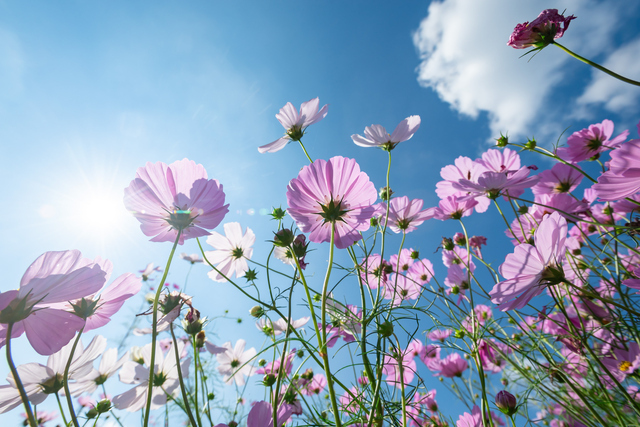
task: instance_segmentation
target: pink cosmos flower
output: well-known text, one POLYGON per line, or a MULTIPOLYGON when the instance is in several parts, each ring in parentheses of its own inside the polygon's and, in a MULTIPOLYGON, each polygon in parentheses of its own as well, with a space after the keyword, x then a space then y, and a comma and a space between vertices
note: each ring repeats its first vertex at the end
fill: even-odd
POLYGON ((201 257, 197 254, 188 254, 184 252, 180 254, 180 257, 186 261, 190 262, 192 265, 198 263, 203 263, 203 258, 201 257))
POLYGON ((287 191, 287 198, 289 206, 288 213, 295 220, 298 227, 305 233, 310 233, 309 240, 316 243, 329 242, 331 238, 331 224, 335 223, 335 246, 341 249, 346 248, 361 239, 360 231, 365 231, 370 227, 369 220, 375 211, 372 205, 377 198, 377 191, 365 173, 360 171, 359 166, 355 160, 337 156, 327 161, 320 159, 304 167, 296 178, 290 181, 287 191))
POLYGON ((467 196, 461 197, 453 195, 441 200, 438 207, 433 210, 434 218, 441 220, 458 219, 471 215, 473 208, 478 205, 478 201, 474 198, 471 198, 467 196))
POLYGON ((441 372, 441 359, 440 357, 441 349, 438 345, 428 344, 422 348, 419 355, 420 360, 427 366, 427 368, 433 372, 441 372))
POLYGON ((434 269, 433 268, 433 264, 427 259, 422 259, 413 263, 407 272, 407 278, 421 287, 430 281, 433 276, 434 269))
POLYGON ((636 139, 628 142, 612 152, 608 171, 598 177, 598 183, 594 184, 592 187, 596 192, 599 199, 605 201, 613 201, 633 196, 640 191, 640 139, 636 139))
POLYGON ((566 164, 561 163, 557 163, 550 170, 546 170, 538 174, 539 182, 531 188, 534 195, 541 194, 564 193, 569 193, 575 190, 580 183, 584 175, 574 168, 566 164))
POLYGON ((46 252, 34 261, 22 277, 19 290, 10 290, 0 294, 0 348, 6 344, 7 324, 13 323, 11 338, 17 338, 25 331, 31 345, 39 354, 50 355, 58 351, 73 338, 76 332, 86 324, 84 320, 60 307, 60 303, 85 297, 98 291, 106 281, 107 273, 103 268, 99 258, 94 261, 83 257, 79 251, 46 252))
MULTIPOLYGON (((458 200, 462 202, 468 200, 467 193, 454 187, 454 183, 458 182, 462 179, 473 182, 477 182, 478 177, 485 172, 489 171, 484 162, 478 161, 472 161, 469 157, 460 156, 455 160, 454 165, 449 165, 442 168, 440 174, 443 180, 436 184, 436 193, 442 200, 446 199, 450 196, 456 196, 458 200)), ((474 204, 476 212, 480 213, 484 212, 488 209, 490 202, 488 198, 482 195, 474 194, 471 198, 475 199, 477 203, 474 204)), ((439 219, 446 219, 437 217, 435 217, 439 219)))
POLYGON ((413 248, 403 248, 400 252, 399 257, 397 253, 390 257, 390 262, 394 272, 401 273, 405 274, 408 271, 415 261, 411 254, 414 252, 413 248))
POLYGON ((379 285, 383 287, 387 284, 388 278, 388 274, 391 273, 393 267, 378 254, 371 254, 361 263, 362 270, 360 274, 363 282, 372 289, 376 289, 379 285))
POLYGON ((217 227, 228 211, 222 186, 215 179, 207 179, 207 173, 203 166, 185 158, 170 165, 160 162, 153 164, 149 162, 137 170, 136 177, 125 190, 124 202, 126 207, 140 222, 141 231, 148 236, 153 236, 152 242, 174 242, 179 230, 183 230, 180 236, 179 245, 187 239, 209 235, 207 230, 217 227))
POLYGON ((460 377, 464 371, 468 368, 468 364, 465 359, 461 357, 459 353, 453 353, 440 360, 440 372, 436 374, 447 378, 460 377))
POLYGON ((453 330, 449 329, 437 329, 428 333, 427 337, 431 340, 433 341, 437 341, 444 342, 453 332, 453 330))
POLYGON ((391 277, 386 287, 385 291, 384 298, 392 300, 390 305, 395 306, 401 305, 402 301, 415 300, 420 296, 422 290, 422 286, 409 278, 407 276, 394 274, 391 277))
POLYGON ((477 162, 485 167, 487 171, 500 172, 505 172, 512 171, 514 172, 521 168, 521 163, 520 158, 517 152, 508 148, 504 148, 504 150, 489 149, 487 152, 483 153, 481 157, 477 162))
MULTIPOLYGON (((633 374, 636 370, 640 368, 640 346, 635 342, 628 344, 628 348, 614 348, 612 356, 601 359, 602 363, 606 366, 610 374, 619 382, 624 381, 626 377, 633 374)), ((609 380, 607 382, 613 385, 613 381, 609 380)))
MULTIPOLYGON (((255 404, 249 413, 247 420, 247 427, 273 427, 273 409, 271 403, 264 401, 260 401, 255 404)), ((282 404, 277 409, 277 419, 276 426, 281 426, 293 415, 294 405, 282 404)), ((222 424, 215 427, 223 426, 222 424)))
POLYGON ((522 243, 515 247, 514 253, 507 255, 505 261, 500 267, 500 274, 507 279, 496 284, 489 294, 493 303, 499 305, 502 311, 524 307, 532 298, 542 293, 546 286, 560 283, 564 278, 564 271, 561 265, 564 259, 565 243, 567 236, 567 222, 559 213, 554 212, 543 220, 534 235, 535 247, 527 243, 522 243))
POLYGON ((606 149, 611 149, 616 148, 625 141, 629 134, 628 130, 623 131, 620 135, 610 140, 615 126, 611 120, 604 120, 602 123, 589 125, 589 127, 573 133, 567 140, 568 147, 561 147, 557 149, 556 154, 561 158, 567 161, 574 163, 589 159, 598 155, 606 149))
POLYGON ((406 141, 412 138, 413 134, 418 130, 421 120, 419 116, 413 115, 401 121, 390 136, 382 125, 373 125, 366 127, 364 132, 365 136, 355 134, 350 136, 355 144, 362 147, 380 147, 389 151, 393 149, 398 143, 406 141))
POLYGON ((484 195, 490 199, 494 199, 502 194, 506 196, 509 194, 516 196, 522 194, 525 188, 533 186, 538 180, 538 176, 528 177, 530 170, 528 167, 522 167, 517 171, 512 173, 496 172, 488 171, 483 173, 477 178, 476 182, 466 179, 461 179, 456 182, 452 183, 453 188, 467 193, 484 195))
POLYGON ((531 23, 527 22, 517 25, 510 37, 507 45, 517 49, 523 49, 531 47, 535 47, 540 49, 546 46, 562 36, 568 27, 571 20, 576 19, 573 15, 566 17, 558 13, 558 9, 546 9, 531 23))
POLYGON ((327 114, 329 106, 325 105, 318 111, 319 105, 319 98, 315 98, 303 103, 302 103, 299 111, 289 102, 283 107, 280 110, 276 117, 286 131, 284 136, 271 143, 265 145, 258 148, 259 153, 269 152, 272 153, 279 151, 292 141, 299 141, 303 136, 307 127, 322 120, 327 114))
POLYGON ((420 352, 414 349, 415 345, 420 346, 421 344, 418 340, 413 340, 401 354, 387 355, 385 356, 382 370, 387 377, 385 378, 386 382, 399 388, 401 388, 403 382, 406 385, 412 381, 415 376, 417 367, 414 359, 416 354, 420 352), (401 360, 402 366, 402 375, 401 372, 399 360, 401 360))
MULTIPOLYGON (((225 237, 214 231, 207 239, 207 243, 216 249, 212 251, 205 252, 205 256, 211 264, 215 264, 217 269, 229 279, 234 275, 237 278, 243 277, 248 269, 247 259, 251 258, 253 250, 252 246, 255 242, 255 235, 251 229, 247 227, 243 235, 241 225, 236 222, 224 224, 225 237)), ((207 275, 213 280, 219 282, 225 282, 226 280, 221 274, 212 269, 207 275)))
POLYGON ((304 395, 310 396, 319 394, 324 390, 327 385, 326 377, 322 374, 317 373, 313 377, 313 378, 300 389, 300 393, 304 395))
POLYGON ((562 265, 565 255, 565 244, 567 233, 567 222, 559 213, 555 212, 542 221, 534 236, 535 246, 525 243, 516 246, 513 254, 509 254, 500 268, 500 272, 507 280, 497 283, 490 293, 491 301, 503 311, 522 308, 534 297, 540 294, 547 286, 557 284, 564 280, 564 271, 562 265))
MULTIPOLYGON (((38 410, 37 414, 33 415, 37 417, 36 421, 38 426, 44 426, 48 422, 58 417, 58 413, 51 411, 52 412, 42 411, 38 410)), ((20 414, 26 420, 22 423, 25 425, 29 424, 27 415, 24 413, 20 414)))
MULTIPOLYGON (((423 200, 419 199, 410 200, 406 195, 401 197, 392 199, 389 204, 389 226, 394 233, 408 233, 414 230, 426 220, 433 218, 435 208, 422 210, 423 200)), ((380 208, 386 215, 386 203, 382 202, 380 208)))

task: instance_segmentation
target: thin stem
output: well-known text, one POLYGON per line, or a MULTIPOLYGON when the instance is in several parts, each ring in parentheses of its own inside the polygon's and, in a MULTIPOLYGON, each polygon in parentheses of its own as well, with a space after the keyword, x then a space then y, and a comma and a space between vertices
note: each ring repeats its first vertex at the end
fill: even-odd
POLYGON ((182 229, 179 229, 173 246, 168 259, 163 276, 160 282, 154 298, 152 320, 152 339, 151 356, 149 370, 148 389, 146 405, 145 409, 143 426, 147 427, 149 422, 150 410, 153 391, 153 386, 155 362, 155 358, 157 337, 157 320, 159 299, 168 273, 175 250, 180 240, 182 229))
POLYGON ((303 144, 301 140, 298 140, 299 143, 305 154, 307 158, 310 162, 311 163, 313 163, 313 161, 309 155, 303 144))
MULTIPOLYGON (((183 379, 182 370, 180 364, 180 356, 178 350, 177 342, 173 327, 173 323, 170 326, 170 331, 173 341, 173 345, 175 353, 176 367, 178 375, 179 382, 183 400, 184 400, 185 410, 193 427, 202 425, 200 418, 197 423, 190 409, 189 401, 183 379)), ((194 353, 198 351, 198 350, 194 345, 194 353)), ((196 366, 196 376, 197 374, 197 364, 196 366)), ((197 390, 196 392, 196 400, 197 398, 197 390)), ((197 387, 197 380, 196 382, 196 389, 197 387)), ((199 411, 196 412, 199 414, 199 411)))
POLYGON ((340 415, 338 408, 333 381, 331 374, 327 350, 326 314, 326 306, 329 280, 332 268, 334 255, 335 231, 335 222, 331 222, 330 254, 325 278, 323 286, 321 302, 321 316, 322 340, 320 344, 320 349, 324 364, 324 368, 327 379, 327 383, 332 407, 335 417, 336 427, 341 427, 340 415))
POLYGON ((62 407, 62 404, 58 393, 56 392, 55 394, 59 408, 61 416, 63 420, 65 426, 68 426, 69 424, 67 421, 64 411, 62 407))
POLYGON ((22 401, 27 415, 27 419, 29 423, 30 427, 38 427, 37 422, 33 414, 26 392, 22 383, 19 376, 18 372, 12 359, 11 352, 11 338, 13 323, 8 323, 6 333, 6 355, 9 366, 20 395, 22 401))
POLYGON ((66 364, 64 374, 63 381, 63 385, 68 406, 70 411, 70 415, 72 420, 75 427, 80 427, 74 409, 70 391, 68 382, 70 381, 68 377, 71 363, 72 363, 73 357, 81 336, 84 329, 84 325, 78 333, 70 352, 68 360, 66 364))
POLYGON ((559 48, 575 58, 595 68, 608 74, 617 79, 629 84, 640 86, 640 82, 627 78, 616 73, 598 64, 575 53, 570 50, 562 45, 556 42, 551 43, 555 45, 559 47, 559 48))

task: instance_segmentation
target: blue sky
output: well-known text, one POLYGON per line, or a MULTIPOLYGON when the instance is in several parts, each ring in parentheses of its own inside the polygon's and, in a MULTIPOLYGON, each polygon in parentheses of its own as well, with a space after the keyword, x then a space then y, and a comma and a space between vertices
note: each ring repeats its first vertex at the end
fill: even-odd
MULTIPOLYGON (((377 186, 382 187, 386 164, 385 152, 355 147, 349 136, 376 122, 392 130, 401 119, 417 113, 423 124, 413 139, 394 151, 393 189, 400 194, 424 199, 426 207, 438 204, 434 189, 441 169, 461 154, 476 158, 502 130, 516 140, 533 134, 540 143, 549 147, 568 126, 570 133, 609 117, 616 123, 616 130, 631 129, 634 136, 640 92, 622 86, 551 47, 529 60, 505 44, 516 23, 534 19, 542 9, 554 7, 577 16, 562 41, 565 45, 632 78, 640 78, 640 39, 637 28, 639 12, 636 2, 582 0, 519 2, 504 0, 445 0, 441 2, 335 1, 257 1, 107 2, 0 2, 0 155, 6 207, 0 225, 4 239, 0 252, 5 261, 2 291, 16 288, 26 267, 46 250, 80 249, 86 257, 104 257, 113 260, 116 274, 142 269, 147 262, 164 263, 171 245, 150 243, 121 205, 122 191, 145 162, 172 162, 186 157, 202 164, 224 187, 230 207, 229 221, 238 221, 256 231, 258 243, 270 239, 273 225, 260 211, 286 204, 285 187, 307 160, 294 144, 275 154, 259 154, 256 147, 277 139, 284 131, 274 116, 287 101, 297 105, 317 96, 330 107, 326 119, 310 128, 304 140, 312 158, 355 157, 377 186)), ((240 302, 232 288, 208 281, 201 266, 196 266, 189 281, 211 317, 226 309, 244 318, 249 302, 240 302)), ((440 255, 432 255, 442 234, 457 231, 447 224, 428 222, 411 238, 436 265, 440 255)), ((502 225, 494 217, 471 217, 469 225, 486 228, 495 225, 497 240, 502 238, 502 225)), ((180 283, 188 267, 178 259, 169 281, 180 283)), ((220 342, 237 339, 239 331, 225 325, 218 332, 220 342)), ((17 362, 37 361, 21 337, 15 349, 26 358, 17 362)), ((327 244, 317 248, 316 276, 321 277, 327 244)), ((255 256, 264 258, 269 248, 265 242, 257 244, 255 256)), ((195 242, 187 242, 184 252, 196 252, 195 242)), ((262 341, 254 335, 256 348, 262 341)))

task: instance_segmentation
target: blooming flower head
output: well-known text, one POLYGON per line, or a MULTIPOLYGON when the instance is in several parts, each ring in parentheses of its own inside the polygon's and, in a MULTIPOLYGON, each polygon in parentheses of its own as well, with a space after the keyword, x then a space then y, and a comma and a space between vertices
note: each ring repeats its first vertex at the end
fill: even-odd
POLYGON ((380 254, 373 254, 370 255, 362 261, 361 266, 362 270, 360 274, 361 280, 372 289, 375 289, 379 286, 384 287, 388 280, 388 274, 392 272, 393 267, 388 262, 382 258, 380 254))
MULTIPOLYGON (((397 198, 393 198, 389 204, 389 226, 394 233, 408 233, 415 230, 417 226, 423 223, 424 221, 432 218, 434 214, 434 208, 422 210, 423 200, 419 199, 410 200, 407 196, 397 198)), ((386 215, 386 205, 383 201, 381 206, 386 215)))
POLYGON ((611 160, 609 163, 609 170, 598 177, 598 183, 594 184, 592 187, 596 192, 599 199, 605 201, 614 201, 633 196, 640 191, 640 139, 636 139, 627 142, 611 153, 611 160))
POLYGON ((388 151, 392 150, 399 143, 409 140, 418 129, 421 122, 420 116, 415 115, 406 118, 397 126, 391 135, 387 133, 386 129, 380 125, 373 125, 365 128, 364 137, 356 134, 352 135, 352 139, 356 145, 363 147, 380 147, 388 151))
MULTIPOLYGON (((179 390, 178 364, 183 377, 188 377, 190 359, 186 359, 181 363, 175 359, 176 352, 172 346, 176 345, 178 354, 183 354, 185 344, 179 341, 171 346, 172 348, 164 354, 159 344, 156 344, 154 376, 152 383, 151 410, 156 409, 166 404, 168 396, 176 396, 179 390)), ((119 374, 120 381, 126 384, 137 384, 131 389, 114 397, 112 401, 115 408, 132 412, 137 412, 144 408, 146 403, 149 385, 149 368, 151 361, 151 342, 141 349, 143 364, 132 361, 125 362, 119 374)))
POLYGON ((205 253, 206 258, 210 263, 215 264, 218 271, 213 270, 208 273, 209 277, 215 281, 222 282, 227 281, 220 273, 230 278, 234 273, 237 278, 242 277, 248 269, 247 259, 251 258, 253 250, 252 246, 255 242, 255 233, 248 227, 243 235, 241 224, 235 222, 224 224, 225 236, 213 231, 207 239, 207 243, 217 249, 205 253))
POLYGON ((197 254, 192 254, 182 253, 181 252, 180 257, 186 261, 190 262, 192 265, 196 263, 203 263, 203 258, 201 257, 197 254))
POLYGON ((217 369, 224 376, 224 380, 228 383, 234 382, 239 386, 245 385, 245 376, 250 376, 254 374, 254 369, 249 362, 256 356, 256 351, 253 347, 245 352, 246 341, 240 338, 232 349, 231 342, 224 343, 223 346, 227 351, 216 356, 219 365, 217 369))
POLYGON ((19 289, 0 293, 0 348, 5 344, 8 324, 13 323, 11 337, 15 338, 25 332, 30 343, 39 354, 50 355, 58 351, 73 338, 75 332, 85 325, 85 320, 66 310, 63 303, 85 297, 95 293, 102 287, 107 278, 107 273, 100 258, 93 261, 83 257, 79 251, 46 252, 36 259, 27 270, 21 280, 19 289))
POLYGON ((437 374, 447 378, 460 377, 464 371, 468 368, 468 362, 457 353, 452 353, 440 361, 440 365, 441 371, 437 374))
POLYGON ((602 123, 589 125, 589 127, 573 133, 567 140, 567 147, 561 147, 557 149, 557 155, 564 160, 574 163, 597 157, 602 152, 606 149, 613 149, 617 147, 625 141, 629 134, 628 130, 623 131, 622 133, 614 138, 611 138, 614 130, 614 123, 610 120, 604 120, 602 123))
POLYGON ((500 272, 507 280, 497 283, 490 292, 493 304, 498 304, 503 311, 522 308, 534 297, 542 293, 546 286, 560 283, 564 278, 564 273, 562 265, 565 255, 567 230, 567 222, 559 213, 555 212, 542 220, 534 235, 535 246, 524 243, 517 245, 513 253, 508 255, 500 268, 500 272))
POLYGON ((185 239, 199 237, 211 234, 207 230, 215 228, 222 220, 228 211, 228 204, 224 205, 225 197, 222 186, 215 179, 207 179, 207 173, 203 166, 185 158, 170 165, 160 162, 147 164, 137 170, 136 177, 125 190, 124 202, 126 207, 141 223, 141 229, 144 234, 151 237, 153 242, 175 241, 179 230, 181 230, 179 243, 183 244, 185 239))
POLYGON ((361 171, 355 160, 337 156, 327 161, 320 159, 304 167, 296 178, 290 181, 287 191, 288 212, 302 231, 309 234, 309 240, 318 243, 331 241, 331 227, 335 223, 335 246, 343 250, 362 238, 359 231, 364 231, 370 227, 369 220, 375 211, 372 205, 377 198, 377 191, 367 175, 361 171))
POLYGON ((540 49, 545 47, 556 39, 561 38, 568 27, 571 20, 576 18, 572 15, 565 18, 563 15, 559 14, 557 9, 546 9, 531 23, 527 22, 517 25, 511 35, 507 44, 508 45, 517 49, 523 49, 533 47, 540 49))
POLYGON ((302 103, 299 111, 289 102, 283 107, 280 110, 276 117, 285 129, 285 135, 273 142, 257 148, 260 153, 268 152, 273 153, 283 149, 290 141, 299 141, 304 134, 307 127, 323 119, 327 114, 329 106, 325 105, 318 111, 319 105, 319 98, 315 98, 303 103, 302 103))

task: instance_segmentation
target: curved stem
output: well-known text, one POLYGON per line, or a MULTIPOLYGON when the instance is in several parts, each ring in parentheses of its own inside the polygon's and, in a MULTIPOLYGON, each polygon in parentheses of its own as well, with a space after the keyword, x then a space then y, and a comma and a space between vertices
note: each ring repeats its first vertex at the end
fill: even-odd
POLYGON ((80 427, 74 409, 70 391, 68 383, 68 377, 70 368, 76 348, 84 329, 84 325, 78 333, 70 352, 65 368, 63 380, 63 385, 68 406, 70 411, 70 415, 72 420, 75 427, 80 427))
MULTIPOLYGON (((180 364, 180 356, 178 351, 177 342, 173 327, 173 323, 170 326, 170 332, 173 340, 173 344, 175 354, 176 366, 181 391, 183 400, 184 400, 185 410, 193 427, 200 426, 202 425, 200 418, 198 416, 200 422, 196 422, 190 408, 189 401, 183 379, 182 370, 180 364)), ((198 350, 195 346, 193 347, 194 353, 194 360, 195 358, 195 354, 198 350)), ((197 377, 196 379, 196 400, 197 398, 197 377)), ((195 369, 197 376, 197 363, 195 369)), ((196 406, 197 411, 197 405, 196 406)))
POLYGON ((298 140, 299 143, 305 154, 307 158, 310 162, 311 163, 313 163, 313 161, 309 155, 303 144, 301 140, 298 140))
POLYGON ((627 78, 616 73, 598 64, 575 53, 570 50, 562 45, 556 42, 551 43, 555 45, 559 47, 559 48, 575 58, 595 68, 608 74, 617 79, 629 84, 640 86, 640 82, 627 78))
POLYGON ((21 399, 22 400, 30 427, 39 427, 34 416, 25 390, 11 356, 11 336, 13 327, 13 323, 9 323, 7 326, 6 337, 6 357, 17 388, 18 388, 21 399))
POLYGON ((64 411, 62 407, 62 404, 58 393, 56 392, 55 394, 60 412, 62 418, 65 426, 68 426, 69 424, 67 421, 64 411))
POLYGON ((152 325, 152 339, 151 356, 149 370, 148 389, 145 409, 143 426, 148 427, 150 413, 151 401, 153 393, 153 386, 155 362, 155 353, 156 353, 158 309, 159 300, 171 263, 173 257, 181 236, 183 230, 179 229, 174 244, 171 251, 161 280, 157 289, 153 304, 152 325))

